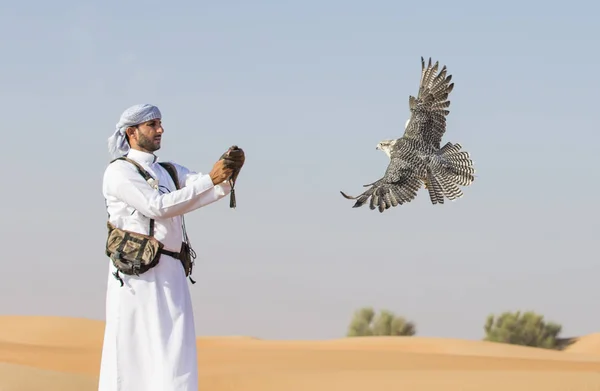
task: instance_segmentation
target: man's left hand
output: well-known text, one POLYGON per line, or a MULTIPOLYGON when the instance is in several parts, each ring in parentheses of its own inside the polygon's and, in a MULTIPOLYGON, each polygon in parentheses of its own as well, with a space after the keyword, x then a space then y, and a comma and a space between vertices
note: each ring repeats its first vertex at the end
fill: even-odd
POLYGON ((224 159, 229 160, 233 164, 234 168, 241 168, 243 165, 245 161, 245 155, 244 151, 236 146, 232 146, 223 156, 224 159))
POLYGON ((228 151, 224 153, 221 157, 221 159, 225 160, 226 166, 233 168, 234 172, 231 179, 235 182, 238 176, 239 172, 243 166, 245 162, 245 155, 244 151, 240 148, 234 145, 228 149, 228 151))

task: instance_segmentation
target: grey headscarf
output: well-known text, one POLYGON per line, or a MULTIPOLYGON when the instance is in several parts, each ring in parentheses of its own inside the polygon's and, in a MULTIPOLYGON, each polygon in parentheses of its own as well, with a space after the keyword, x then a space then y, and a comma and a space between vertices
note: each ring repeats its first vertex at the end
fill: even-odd
POLYGON ((109 153, 115 158, 126 155, 130 148, 125 135, 125 130, 129 127, 137 125, 144 122, 162 117, 160 110, 156 106, 148 104, 139 104, 127 108, 122 114, 119 121, 116 125, 116 130, 112 136, 108 138, 108 145, 109 153))

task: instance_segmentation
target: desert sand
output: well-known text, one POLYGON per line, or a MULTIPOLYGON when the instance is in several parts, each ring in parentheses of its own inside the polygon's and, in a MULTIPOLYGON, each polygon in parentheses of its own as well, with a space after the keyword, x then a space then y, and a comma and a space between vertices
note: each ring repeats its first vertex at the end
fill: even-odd
MULTIPOLYGON (((600 391, 600 333, 582 337, 562 352, 480 341, 420 337, 384 337, 344 338, 322 341, 282 341, 262 340, 250 337, 201 337, 197 339, 201 391, 241 390, 248 391, 264 391, 401 390, 522 391, 542 390, 547 391, 600 391)), ((104 326, 102 321, 56 317, 0 316, 0 391, 32 391, 37 390, 86 391, 96 390, 104 326)))

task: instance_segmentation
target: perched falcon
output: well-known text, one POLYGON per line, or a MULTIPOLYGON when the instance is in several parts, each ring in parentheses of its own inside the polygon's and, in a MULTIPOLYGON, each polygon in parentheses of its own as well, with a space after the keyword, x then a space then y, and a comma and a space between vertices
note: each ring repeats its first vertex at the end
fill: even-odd
POLYGON ((370 209, 378 209, 381 213, 389 208, 412 201, 423 184, 428 191, 432 204, 444 204, 444 197, 452 200, 462 197, 463 194, 459 186, 469 186, 474 180, 475 169, 468 152, 461 151, 461 145, 448 142, 441 148, 441 140, 446 130, 446 117, 449 113, 450 100, 447 99, 454 87, 445 65, 438 73, 439 63, 432 64, 431 57, 426 67, 425 60, 421 57, 422 70, 419 88, 417 97, 409 96, 410 117, 406 122, 403 136, 394 140, 382 140, 375 148, 382 151, 391 159, 383 178, 363 186, 370 188, 354 198, 341 192, 345 198, 355 200, 354 208, 363 206, 368 200, 370 209))

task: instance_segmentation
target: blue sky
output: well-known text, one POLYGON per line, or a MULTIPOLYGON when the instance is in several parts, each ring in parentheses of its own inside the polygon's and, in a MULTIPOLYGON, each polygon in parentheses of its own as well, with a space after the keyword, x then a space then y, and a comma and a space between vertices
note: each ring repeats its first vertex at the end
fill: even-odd
POLYGON ((238 210, 230 211, 226 200, 187 216, 188 230, 199 258, 194 274, 198 284, 191 286, 198 335, 251 335, 263 338, 316 339, 343 337, 354 310, 367 305, 391 310, 416 321, 418 335, 480 339, 487 314, 531 308, 564 325, 565 336, 600 332, 600 315, 596 309, 596 277, 600 271, 595 243, 599 225, 597 153, 600 131, 597 120, 599 4, 591 2, 542 3, 509 1, 495 4, 463 1, 406 3, 392 1, 214 2, 162 2, 94 3, 59 1, 3 4, 0 10, 0 78, 4 141, 0 146, 4 162, 1 233, 3 248, 0 305, 1 314, 67 315, 103 319, 107 260, 103 254, 106 215, 101 190, 102 174, 109 159, 106 142, 124 108, 140 102, 159 105, 166 130, 160 156, 206 173, 226 148, 235 143, 245 149, 248 159, 237 185, 238 210), (433 207, 423 189, 413 203, 380 214, 367 208, 355 209, 338 191, 354 194, 383 174, 388 158, 374 147, 380 140, 401 136, 408 114, 408 95, 417 93, 421 55, 447 65, 455 83, 445 141, 460 142, 475 160, 478 178, 459 201, 433 207))

